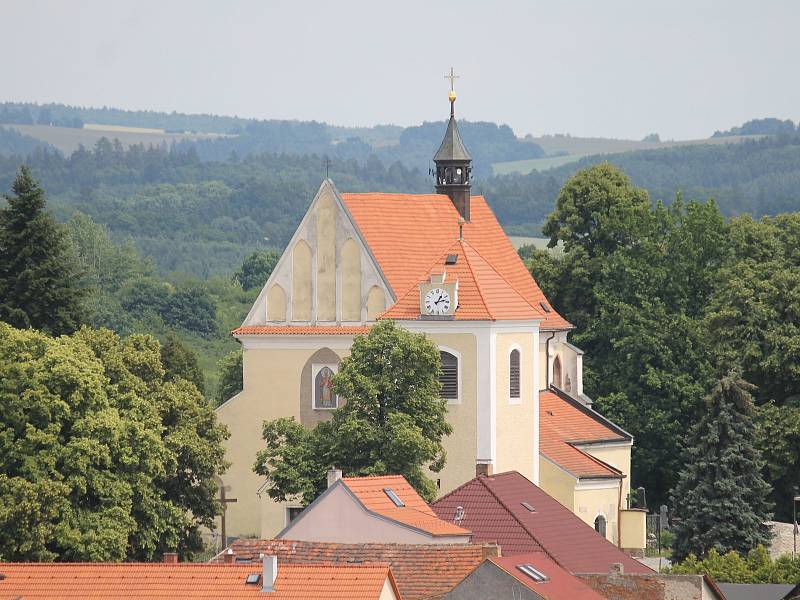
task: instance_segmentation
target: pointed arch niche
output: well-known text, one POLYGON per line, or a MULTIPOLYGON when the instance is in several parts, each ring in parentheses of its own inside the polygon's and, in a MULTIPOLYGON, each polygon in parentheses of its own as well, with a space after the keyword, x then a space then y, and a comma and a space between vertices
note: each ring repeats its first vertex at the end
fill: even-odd
POLYGON ((312 255, 310 246, 303 239, 295 244, 292 255, 292 310, 291 317, 293 321, 311 321, 312 296, 312 255))
POLYGON ((562 372, 563 372, 561 360, 559 355, 556 355, 553 362, 553 379, 552 384, 559 389, 563 389, 563 381, 562 372))
POLYGON ((369 290, 367 297, 367 320, 374 321, 377 317, 379 315, 386 310, 386 298, 384 292, 376 285, 369 290))
POLYGON ((279 284, 274 284, 269 288, 267 295, 267 320, 284 322, 286 321, 287 301, 285 292, 279 284))
POLYGON ((346 321, 361 321, 361 260, 360 251, 355 241, 351 237, 343 244, 341 252, 341 320, 346 321))

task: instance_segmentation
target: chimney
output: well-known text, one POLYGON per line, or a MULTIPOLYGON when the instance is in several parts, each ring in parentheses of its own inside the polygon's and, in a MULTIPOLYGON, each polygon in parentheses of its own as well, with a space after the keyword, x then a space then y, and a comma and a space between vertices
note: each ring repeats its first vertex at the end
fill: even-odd
POLYGON ((491 461, 485 460, 486 461, 480 460, 476 463, 476 477, 485 476, 489 477, 493 475, 493 466, 491 461))
POLYGON ((235 556, 234 552, 232 548, 228 548, 225 552, 223 558, 224 565, 225 564, 234 564, 235 562, 235 556))
POLYGON ((277 576, 277 571, 278 567, 277 560, 277 556, 264 556, 263 559, 262 584, 262 592, 275 592, 275 587, 274 587, 277 576))
POLYGON ((610 566, 610 574, 623 574, 624 572, 624 568, 622 563, 612 563, 610 566))
POLYGON ((494 542, 490 542, 483 544, 482 548, 483 552, 483 558, 486 559, 492 557, 502 557, 501 549, 496 541, 494 542))
POLYGON ((165 552, 163 555, 163 562, 165 563, 174 564, 178 563, 178 554, 174 552, 165 552))
POLYGON ((327 473, 327 487, 331 487, 334 483, 342 478, 342 470, 334 468, 329 469, 327 473))

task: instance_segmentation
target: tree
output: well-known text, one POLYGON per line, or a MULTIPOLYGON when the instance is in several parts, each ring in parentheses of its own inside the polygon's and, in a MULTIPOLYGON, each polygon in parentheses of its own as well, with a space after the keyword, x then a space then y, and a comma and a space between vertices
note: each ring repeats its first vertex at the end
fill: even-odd
POLYGON ((212 334, 217 331, 216 316, 216 305, 204 288, 198 285, 188 285, 180 288, 170 297, 162 314, 163 321, 172 327, 180 327, 184 329, 202 334, 212 334))
POLYGON ((256 251, 245 258, 241 267, 233 274, 233 280, 239 283, 244 290, 263 287, 276 265, 281 255, 273 251, 256 251))
POLYGON ((437 492, 436 484, 425 475, 424 468, 437 472, 443 468, 446 458, 442 440, 453 431, 446 419, 446 401, 440 398, 440 360, 438 348, 422 334, 411 333, 398 327, 391 321, 382 321, 372 327, 369 334, 355 337, 349 356, 343 360, 334 379, 334 391, 346 404, 335 411, 331 420, 306 429, 292 419, 281 419, 264 423, 263 434, 267 447, 258 453, 254 471, 270 478, 269 496, 277 500, 299 495, 308 504, 324 489, 327 470, 335 465, 350 476, 393 474, 402 474, 425 499, 432 500, 437 492))
POLYGON ((0 210, 0 319, 19 327, 33 327, 54 335, 72 332, 85 320, 81 301, 86 291, 81 285, 81 275, 73 258, 69 253, 64 231, 46 211, 44 193, 27 168, 22 166, 12 186, 13 196, 6 196, 8 207, 0 210))
POLYGON ((243 388, 243 354, 241 348, 231 352, 218 362, 218 368, 220 373, 219 382, 215 397, 216 405, 221 404, 240 392, 243 388))
POLYGON ((752 398, 750 394, 754 387, 741 379, 740 372, 732 371, 720 380, 706 400, 706 412, 690 431, 684 469, 680 473, 678 482, 671 495, 677 524, 673 553, 674 560, 680 561, 692 554, 701 558, 706 557, 712 548, 723 555, 731 550, 745 554, 760 544, 768 545, 771 538, 769 527, 764 523, 771 517, 768 497, 770 489, 761 474, 764 464, 756 445, 752 398))
POLYGON ((111 331, 82 328, 73 335, 51 338, 33 330, 18 330, 0 322, 0 488, 0 559, 15 561, 40 560, 93 561, 154 560, 165 551, 177 551, 189 559, 203 549, 200 529, 211 526, 219 510, 215 477, 223 472, 225 428, 216 421, 215 413, 193 384, 181 379, 166 382, 156 338, 136 334, 123 340, 111 331))
POLYGON ((172 381, 181 378, 194 384, 201 393, 205 393, 205 385, 203 373, 199 366, 196 354, 191 349, 184 345, 174 333, 170 331, 161 347, 160 356, 165 372, 165 381, 172 381))

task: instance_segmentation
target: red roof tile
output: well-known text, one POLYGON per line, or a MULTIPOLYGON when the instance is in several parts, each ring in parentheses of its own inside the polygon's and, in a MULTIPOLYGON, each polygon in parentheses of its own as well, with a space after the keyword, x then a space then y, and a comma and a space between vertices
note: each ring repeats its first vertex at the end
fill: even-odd
POLYGON ((342 478, 342 482, 364 506, 367 510, 395 521, 424 531, 434 536, 469 536, 470 532, 448 521, 441 520, 410 484, 400 475, 387 476, 349 477, 342 478), (397 507, 384 490, 390 488, 405 505, 404 507, 397 507))
POLYGON ((574 444, 607 441, 626 441, 632 438, 628 435, 591 409, 580 404, 577 400, 571 399, 553 391, 542 391, 540 395, 540 453, 576 477, 622 477, 620 471, 575 446, 574 444))
MULTIPOLYGON (((420 195, 380 193, 363 194, 341 194, 342 199, 392 288, 397 300, 401 299, 424 278, 459 237, 459 214, 447 196, 438 194, 420 195)), ((542 329, 564 329, 572 326, 554 311, 548 312, 540 309, 540 302, 548 302, 527 269, 482 196, 471 196, 471 222, 463 224, 463 238, 479 257, 508 283, 507 292, 512 303, 514 296, 520 296, 544 318, 542 329)), ((503 316, 502 311, 494 318, 517 318, 503 316)))
POLYGON ((650 569, 627 555, 596 532, 568 509, 518 472, 509 472, 487 477, 475 478, 435 502, 431 507, 443 519, 452 519, 458 505, 464 508, 464 518, 459 524, 472 530, 474 542, 496 541, 501 546, 503 557, 532 552, 543 551, 562 567, 573 573, 606 573, 612 563, 622 563, 626 573, 651 573, 650 569), (535 507, 535 512, 531 512, 521 505, 524 501, 535 507))
MULTIPOLYGON (((134 600, 165 600, 188 599, 204 600, 265 598, 261 584, 246 584, 248 574, 261 574, 261 564, 156 563, 0 563, 0 573, 5 576, 0 582, 0 600, 18 599, 33 600, 58 599, 109 600, 123 598, 134 600)), ((392 578, 387 564, 331 565, 309 564, 287 564, 279 559, 275 591, 267 595, 272 600, 326 600, 379 599, 387 577, 392 578)))
POLYGON ((543 552, 534 552, 508 557, 499 557, 488 559, 493 563, 527 587, 546 600, 604 600, 604 597, 600 595, 585 583, 562 568, 543 552), (520 570, 517 566, 526 564, 531 565, 537 570, 548 577, 547 581, 537 582, 520 570))
MULTIPOLYGON (((447 593, 485 559, 486 550, 483 546, 468 544, 429 544, 423 545, 401 544, 346 544, 283 540, 268 540, 238 539, 231 546, 237 561, 259 561, 259 554, 276 555, 280 564, 299 564, 377 562, 389 564, 404 600, 419 600, 447 593)), ((214 561, 220 560, 221 554, 214 561)))
POLYGON ((369 327, 355 326, 258 326, 242 326, 232 331, 232 335, 350 335, 365 334, 369 332, 369 327))

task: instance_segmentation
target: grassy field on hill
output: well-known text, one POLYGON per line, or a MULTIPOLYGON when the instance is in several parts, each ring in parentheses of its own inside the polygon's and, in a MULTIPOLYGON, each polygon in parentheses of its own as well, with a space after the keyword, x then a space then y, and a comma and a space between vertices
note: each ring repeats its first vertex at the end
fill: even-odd
POLYGON ((41 125, 8 124, 3 126, 17 131, 22 134, 45 142, 67 154, 74 152, 81 144, 87 148, 93 147, 97 141, 104 137, 112 140, 117 138, 125 148, 135 144, 154 145, 158 146, 164 142, 169 144, 186 140, 198 140, 219 138, 221 134, 197 133, 168 133, 154 129, 88 124, 81 129, 75 128, 41 125))

